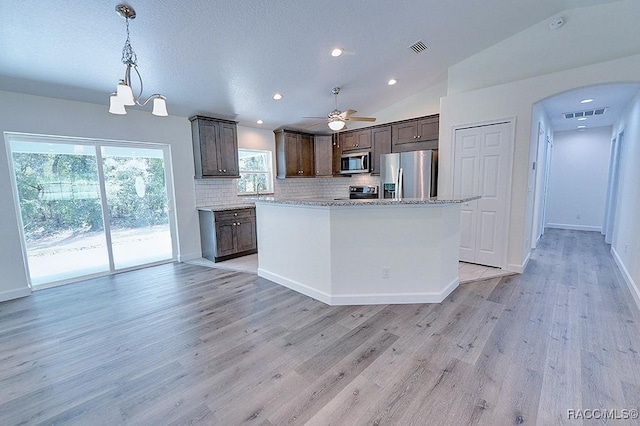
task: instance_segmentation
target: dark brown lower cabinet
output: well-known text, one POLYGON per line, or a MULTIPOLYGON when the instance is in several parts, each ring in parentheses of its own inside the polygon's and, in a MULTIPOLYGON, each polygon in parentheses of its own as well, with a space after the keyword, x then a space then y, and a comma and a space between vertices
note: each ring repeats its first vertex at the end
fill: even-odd
POLYGON ((257 252, 255 208, 253 207, 239 209, 218 211, 207 209, 199 210, 202 253, 203 257, 216 262, 255 253, 257 252))

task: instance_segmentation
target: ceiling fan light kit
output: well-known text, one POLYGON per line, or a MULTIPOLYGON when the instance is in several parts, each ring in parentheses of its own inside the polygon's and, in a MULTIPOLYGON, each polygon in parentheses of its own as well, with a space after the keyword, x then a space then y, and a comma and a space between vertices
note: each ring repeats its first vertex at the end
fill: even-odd
POLYGON ((124 4, 120 4, 116 6, 115 11, 126 20, 126 31, 127 37, 122 52, 122 63, 126 66, 124 79, 119 80, 115 93, 112 93, 110 97, 109 112, 113 114, 122 115, 127 113, 125 106, 144 106, 152 100, 153 102, 152 114, 158 116, 167 116, 166 98, 162 95, 157 93, 151 95, 142 101, 143 85, 143 81, 137 65, 137 56, 130 43, 129 26, 129 21, 136 17, 136 12, 132 7, 124 4), (138 95, 134 97, 131 78, 131 73, 132 69, 136 73, 140 84, 140 89, 138 95))
MULTIPOLYGON (((376 119, 372 117, 355 117, 351 115, 358 111, 350 109, 345 111, 340 111, 337 107, 337 97, 340 92, 340 88, 335 86, 332 90, 332 94, 334 95, 335 99, 335 109, 327 115, 327 124, 330 129, 334 131, 338 131, 344 129, 346 125, 346 121, 359 121, 374 122, 376 119)), ((320 117, 307 117, 310 118, 322 118, 320 117)))

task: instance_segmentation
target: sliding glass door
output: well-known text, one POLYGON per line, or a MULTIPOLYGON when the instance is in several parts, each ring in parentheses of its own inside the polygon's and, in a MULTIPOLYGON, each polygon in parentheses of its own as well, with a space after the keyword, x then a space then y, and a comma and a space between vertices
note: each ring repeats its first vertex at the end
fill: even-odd
POLYGON ((115 270, 172 258, 172 242, 169 223, 163 150, 159 149, 135 148, 111 146, 102 146, 102 155, 112 252, 115 270))
POLYGON ((16 196, 21 220, 24 247, 31 283, 36 286, 72 280, 90 275, 103 274, 152 263, 173 260, 173 247, 171 211, 167 188, 168 175, 165 165, 169 160, 168 147, 43 137, 12 134, 8 136, 15 181, 16 196))

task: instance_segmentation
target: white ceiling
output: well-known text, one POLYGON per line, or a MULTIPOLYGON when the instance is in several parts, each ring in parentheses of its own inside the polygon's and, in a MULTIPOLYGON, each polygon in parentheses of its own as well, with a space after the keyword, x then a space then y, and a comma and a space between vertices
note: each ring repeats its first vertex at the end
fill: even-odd
POLYGON ((608 84, 582 88, 559 94, 543 101, 542 104, 548 116, 554 131, 577 131, 579 125, 585 125, 586 129, 613 125, 623 112, 633 98, 640 90, 640 83, 619 83, 617 84, 608 84), (577 118, 566 119, 563 114, 573 112, 598 109, 606 108, 605 114, 598 116, 592 116, 582 121, 578 121, 577 118), (581 100, 593 99, 592 103, 582 104, 581 100))
MULTIPOLYGON (((167 96, 169 114, 183 116, 201 114, 236 119, 243 125, 256 126, 255 121, 262 118, 266 129, 274 129, 285 125, 302 127, 314 122, 302 116, 323 116, 333 109, 332 86, 343 88, 337 103, 340 109, 354 108, 360 115, 370 115, 446 79, 448 67, 537 23, 572 8, 612 2, 616 0, 467 0, 453 1, 431 0, 349 0, 338 3, 303 0, 204 1, 132 0, 127 3, 135 8, 138 17, 130 24, 132 46, 136 52, 147 95, 158 92, 167 96), (407 47, 421 39, 429 46, 426 52, 417 55, 407 47), (346 52, 339 58, 330 57, 333 47, 342 47, 346 52), (385 84, 391 76, 399 80, 395 87, 385 84), (281 101, 271 100, 276 91, 285 95, 281 101)), ((107 109, 108 97, 125 70, 119 59, 125 37, 125 21, 113 11, 118 2, 75 0, 3 0, 0 5, 0 90, 19 92, 104 104, 107 109)))

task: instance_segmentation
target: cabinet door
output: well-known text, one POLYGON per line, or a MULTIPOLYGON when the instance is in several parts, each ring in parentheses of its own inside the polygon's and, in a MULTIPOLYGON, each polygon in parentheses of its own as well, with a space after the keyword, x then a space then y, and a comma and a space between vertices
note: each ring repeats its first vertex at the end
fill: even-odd
POLYGON ((219 175, 217 162, 218 156, 217 148, 218 132, 218 128, 217 123, 203 120, 198 121, 200 153, 194 152, 195 157, 196 156, 200 155, 202 167, 202 176, 215 176, 219 175))
POLYGON ((216 240, 216 257, 220 257, 235 253, 234 235, 235 225, 236 221, 226 221, 220 222, 215 224, 216 240))
POLYGON ((219 136, 218 151, 219 155, 218 160, 218 170, 222 170, 222 175, 228 177, 239 176, 238 153, 238 148, 236 130, 236 124, 220 123, 219 126, 219 136))
POLYGON ((418 141, 424 141, 437 140, 439 137, 439 117, 431 117, 418 121, 417 138, 418 141))
POLYGON ((416 142, 418 130, 418 125, 417 121, 411 121, 407 122, 395 124, 392 125, 393 141, 393 145, 416 142))
POLYGON ((341 143, 337 133, 332 136, 332 148, 333 152, 332 171, 334 175, 340 175, 340 160, 342 153, 341 143))
POLYGON ((367 129, 356 132, 356 146, 357 150, 367 150, 371 149, 372 145, 371 138, 371 129, 367 129))
POLYGON ((347 132, 341 134, 342 142, 342 150, 345 151, 352 151, 357 149, 357 133, 355 132, 347 132))
POLYGON ((315 172, 315 176, 332 176, 333 172, 333 153, 332 136, 314 136, 315 172))
POLYGON ((385 126, 372 129, 371 132, 371 137, 373 146, 372 161, 372 167, 371 174, 380 174, 380 156, 383 154, 387 154, 391 153, 391 126, 385 126))
POLYGON ((313 177, 315 174, 314 147, 313 143, 313 139, 311 135, 299 135, 299 161, 301 173, 300 176, 309 176, 313 177))
POLYGON ((240 252, 250 250, 254 250, 257 248, 256 233, 256 224, 254 216, 249 218, 246 218, 236 221, 235 229, 236 247, 237 252, 240 252))
POLYGON ((284 134, 285 141, 285 157, 286 177, 296 177, 300 176, 300 162, 299 158, 300 156, 298 142, 298 134, 286 133, 284 134))

